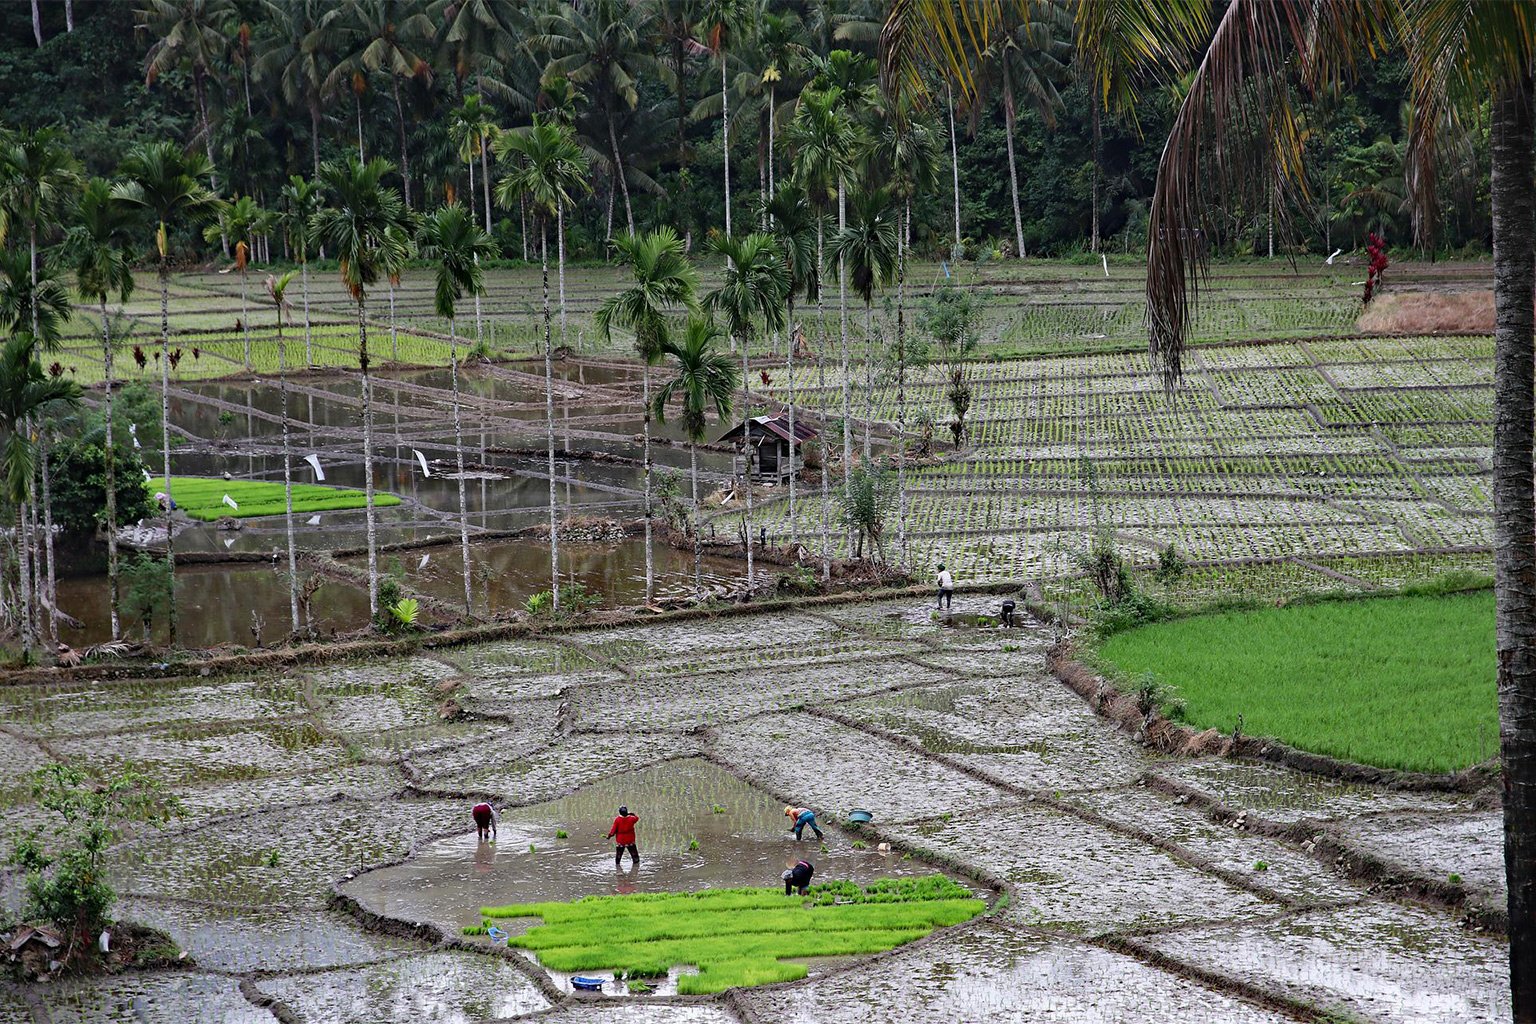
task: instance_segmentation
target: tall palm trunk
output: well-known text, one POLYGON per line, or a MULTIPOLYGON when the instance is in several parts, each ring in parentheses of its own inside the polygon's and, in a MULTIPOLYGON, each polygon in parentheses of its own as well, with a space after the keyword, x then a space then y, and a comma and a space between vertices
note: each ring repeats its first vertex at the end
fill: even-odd
POLYGON ((769 84, 768 126, 767 179, 768 183, 767 192, 764 197, 764 203, 765 207, 775 191, 775 130, 776 88, 773 82, 769 84))
MULTIPOLYGON (((484 344, 481 298, 479 291, 474 294, 475 310, 475 316, 476 338, 477 346, 482 352, 485 351, 484 344)), ((474 257, 475 264, 478 266, 479 262, 478 253, 474 257)))
POLYGON ((169 269, 162 255, 158 270, 161 312, 161 411, 163 474, 163 483, 166 499, 164 509, 164 523, 166 534, 166 568, 168 580, 168 620, 169 642, 173 648, 177 641, 177 622, 174 565, 174 543, 172 521, 172 503, 169 414, 169 269))
POLYGON ((379 589, 375 490, 373 466, 373 423, 372 390, 368 345, 366 313, 366 293, 360 290, 356 297, 359 334, 359 359, 362 382, 363 422, 363 461, 365 481, 365 529, 368 564, 370 620, 377 623, 379 614, 379 589))
POLYGON ((1536 1021, 1536 504, 1533 500, 1536 472, 1533 466, 1533 392, 1536 388, 1533 300, 1536 284, 1536 174, 1532 80, 1529 72, 1497 93, 1492 114, 1491 189, 1495 271, 1495 421, 1493 447, 1494 550, 1505 852, 1508 895, 1511 981, 1515 1022, 1536 1021))
POLYGON ((722 141, 724 196, 724 220, 726 237, 730 238, 732 234, 731 223, 731 183, 729 149, 729 114, 726 57, 723 47, 719 53, 720 65, 722 101, 722 141))
MULTIPOLYGON (((852 440, 851 407, 851 388, 848 345, 846 260, 840 256, 838 272, 839 293, 840 341, 841 357, 843 433, 843 473, 845 490, 851 485, 852 440)), ((846 227, 846 197, 844 185, 840 179, 838 186, 838 209, 839 231, 846 227)))
POLYGON ((796 415, 795 402, 794 354, 795 342, 794 304, 791 296, 787 301, 788 342, 786 360, 789 434, 791 438, 790 450, 791 468, 788 493, 790 540, 791 548, 798 544, 798 526, 796 518, 796 505, 798 468, 796 463, 799 447, 795 431, 796 415))
POLYGON ((306 368, 313 365, 312 336, 309 301, 306 246, 301 245, 300 252, 302 300, 304 319, 306 368))
MULTIPOLYGON (((819 402, 822 414, 822 430, 818 439, 821 455, 820 487, 821 491, 821 528, 823 575, 824 581, 830 581, 831 550, 830 531, 830 512, 831 506, 829 478, 830 474, 826 433, 828 425, 825 376, 826 352, 817 357, 819 402)), ((817 216, 817 261, 818 273, 824 266, 824 217, 817 216)), ((824 343, 828 335, 821 290, 817 290, 817 321, 824 343)))
POLYGON ((946 90, 947 100, 946 111, 948 115, 952 162, 953 194, 953 208, 954 249, 951 255, 953 259, 958 259, 962 249, 960 210, 960 186, 956 129, 952 91, 950 84, 946 80, 946 90))
POLYGON ((1098 253, 1100 248, 1100 206, 1102 147, 1101 102, 1099 89, 1096 83, 1091 91, 1092 161, 1091 202, 1091 252, 1098 253))
POLYGON ((1014 137, 1016 124, 1014 99, 1005 61, 1004 66, 1004 103, 1006 124, 1005 137, 1008 160, 1010 193, 1016 236, 1016 257, 1022 259, 1025 255, 1025 251, 1019 195, 1018 176, 1015 155, 1014 137))
POLYGON ((864 354, 865 374, 864 422, 862 455, 865 463, 869 463, 872 458, 872 446, 873 394, 874 338, 872 322, 872 303, 866 303, 864 354))
POLYGON ((21 602, 21 629, 24 660, 30 664, 37 642, 34 626, 33 579, 30 551, 32 540, 29 523, 29 502, 24 501, 17 509, 18 588, 21 602))
MULTIPOLYGON (((607 118, 607 125, 614 171, 614 175, 622 192, 627 224, 629 233, 633 234, 635 230, 635 223, 627 181, 616 135, 613 115, 610 108, 607 118)), ((611 238, 611 228, 609 234, 611 238)))
POLYGON ((559 608, 558 530, 557 523, 557 493, 555 477, 555 448, 552 357, 552 316, 550 298, 546 218, 541 216, 540 238, 545 344, 544 348, 549 499, 549 515, 552 607, 557 612, 559 608))
POLYGON ((40 0, 31 0, 31 5, 32 23, 36 45, 38 48, 42 47, 44 41, 42 29, 40 5, 40 0))
POLYGON ((690 437, 689 443, 693 516, 694 585, 694 591, 696 599, 701 593, 701 522, 698 480, 697 443, 690 437))
POLYGON ((752 469, 754 450, 749 438, 744 438, 743 454, 744 470, 744 480, 746 507, 744 523, 744 536, 747 566, 747 580, 749 595, 754 582, 754 561, 752 529, 754 496, 753 492, 752 469))
POLYGON ((398 362, 398 341, 395 306, 395 283, 396 279, 394 275, 390 275, 388 282, 389 314, 389 323, 391 346, 391 362, 398 362))
POLYGON ((320 161, 319 134, 321 115, 320 105, 317 100, 312 98, 309 107, 311 126, 312 178, 319 179, 321 159, 320 161))
POLYGON ((118 576, 117 511, 115 488, 115 457, 113 411, 113 355, 106 299, 104 293, 99 301, 103 327, 105 442, 104 458, 106 485, 106 517, 111 635, 113 641, 121 639, 119 580, 118 576))
POLYGON ((905 233, 910 230, 911 202, 909 198, 904 201, 902 231, 898 236, 897 261, 897 417, 896 446, 898 511, 898 559, 904 563, 906 559, 906 531, 905 452, 906 448, 905 425, 905 347, 904 286, 906 251, 905 233))
POLYGON ((461 402, 458 369, 456 327, 456 317, 449 317, 452 406, 455 442, 461 549, 466 619, 472 616, 471 568, 467 513, 467 504, 461 418, 461 402))
POLYGON ((397 122, 401 161, 400 165, 403 184, 403 200, 407 209, 411 209, 411 170, 409 160, 403 104, 401 99, 398 75, 392 75, 393 94, 397 111, 397 122))
POLYGON ((278 362, 282 440, 285 519, 285 531, 288 559, 291 634, 297 636, 301 633, 299 588, 297 565, 296 534, 293 503, 291 439, 286 372, 286 344, 282 321, 282 311, 279 303, 277 330, 278 362))
POLYGON ((39 460, 40 466, 43 521, 43 542, 45 558, 45 589, 47 617, 47 634, 51 642, 58 644, 58 617, 55 552, 51 497, 51 473, 49 462, 51 427, 43 420, 40 432, 41 456, 39 460))
POLYGON ((649 360, 642 353, 643 448, 643 517, 645 572, 645 602, 648 607, 654 603, 654 562, 652 521, 654 512, 653 506, 651 441, 651 410, 649 382, 649 360))
POLYGON ((246 270, 243 265, 240 269, 242 318, 244 368, 248 371, 252 370, 250 327, 247 302, 247 294, 248 282, 246 270))
POLYGON ((558 293, 560 312, 560 335, 563 346, 567 344, 566 336, 567 326, 567 314, 565 276, 565 252, 563 218, 563 201, 557 201, 557 256, 558 278, 558 293))
POLYGON ((485 218, 485 230, 489 235, 492 231, 492 216, 491 193, 489 182, 488 161, 487 152, 489 140, 482 138, 480 148, 480 157, 482 172, 481 176, 485 218))

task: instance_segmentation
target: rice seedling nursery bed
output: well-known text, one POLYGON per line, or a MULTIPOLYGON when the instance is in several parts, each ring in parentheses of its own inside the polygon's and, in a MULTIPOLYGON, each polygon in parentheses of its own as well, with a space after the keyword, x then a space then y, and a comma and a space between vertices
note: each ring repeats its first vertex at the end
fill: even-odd
MULTIPOLYGON (((191 518, 211 522, 225 517, 246 518, 284 514, 286 509, 285 489, 281 482, 180 476, 172 476, 171 481, 172 495, 179 509, 191 518), (233 508, 223 500, 226 495, 238 506, 233 508)), ((362 490, 309 484, 293 484, 292 489, 294 514, 365 508, 366 495, 362 490)), ((402 504, 397 495, 380 492, 375 494, 375 505, 380 508, 402 504)))
POLYGON ((534 952, 544 966, 561 972, 612 971, 625 978, 656 978, 678 965, 697 966, 698 974, 679 977, 680 994, 708 994, 726 989, 792 981, 807 977, 807 965, 785 961, 796 958, 862 955, 885 951, 925 936, 935 929, 959 924, 986 910, 986 903, 942 874, 918 879, 892 879, 862 887, 850 883, 815 885, 808 897, 786 896, 781 890, 746 888, 672 894, 641 894, 587 897, 568 903, 543 903, 481 908, 484 924, 470 933, 483 933, 498 922, 521 918, 540 918, 544 923, 507 940, 508 945, 534 952))
POLYGON ((1154 681, 1163 706, 1193 726, 1231 732, 1241 720, 1241 731, 1353 762, 1411 771, 1454 772, 1488 760, 1497 750, 1493 597, 1490 590, 1469 593, 1334 600, 1190 616, 1115 633, 1093 647, 1092 660, 1124 688, 1139 689, 1154 681))

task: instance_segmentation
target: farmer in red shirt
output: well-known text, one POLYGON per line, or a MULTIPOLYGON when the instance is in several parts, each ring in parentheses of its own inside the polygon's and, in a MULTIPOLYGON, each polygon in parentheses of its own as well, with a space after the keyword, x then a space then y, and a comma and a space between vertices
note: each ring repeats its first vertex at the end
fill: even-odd
POLYGON ((478 838, 479 842, 495 841, 498 817, 497 813, 489 802, 479 802, 472 809, 472 817, 477 827, 478 838))
POLYGON ((629 812, 627 806, 621 806, 609 832, 608 837, 613 839, 616 845, 615 854, 615 868, 622 868, 622 859, 626 850, 631 854, 633 867, 638 867, 639 859, 635 828, 638 821, 638 816, 629 812))

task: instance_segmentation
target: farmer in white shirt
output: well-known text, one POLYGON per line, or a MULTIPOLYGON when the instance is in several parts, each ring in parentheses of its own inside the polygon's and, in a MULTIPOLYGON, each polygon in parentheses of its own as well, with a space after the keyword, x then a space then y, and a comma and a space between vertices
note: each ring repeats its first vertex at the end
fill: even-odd
POLYGON ((938 608, 943 609, 947 606, 952 608, 952 601, 954 586, 953 577, 944 564, 939 564, 937 581, 938 587, 938 608))

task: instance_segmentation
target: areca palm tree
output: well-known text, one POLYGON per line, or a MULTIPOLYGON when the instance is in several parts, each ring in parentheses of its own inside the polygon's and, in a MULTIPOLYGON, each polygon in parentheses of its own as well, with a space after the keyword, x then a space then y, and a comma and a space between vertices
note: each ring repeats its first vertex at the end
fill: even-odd
POLYGON ((497 199, 505 208, 526 197, 538 221, 542 272, 545 339, 544 361, 545 366, 552 606, 558 612, 559 603, 558 522, 556 487, 552 356, 553 340, 549 285, 548 221, 554 217, 559 235, 564 238, 564 210, 581 190, 589 188, 586 159, 569 126, 555 118, 537 117, 530 127, 505 133, 499 142, 498 156, 514 164, 511 173, 497 185, 497 199))
POLYGON ((378 619, 378 563, 372 433, 373 423, 372 390, 366 314, 367 290, 403 261, 410 233, 410 216, 399 191, 383 184, 383 178, 394 171, 393 165, 379 157, 365 163, 354 160, 322 166, 321 182, 325 192, 325 205, 314 215, 314 235, 336 255, 341 281, 357 305, 358 347, 363 403, 363 457, 365 481, 365 517, 368 558, 370 618, 378 619))
POLYGON ((154 234, 161 317, 161 420, 167 574, 169 639, 172 646, 176 645, 177 627, 174 585, 174 541, 172 525, 169 408, 169 326, 170 224, 193 226, 214 215, 220 206, 219 199, 198 180, 211 174, 209 163, 199 154, 183 152, 172 143, 158 143, 135 148, 119 168, 125 180, 113 188, 113 196, 126 204, 141 208, 156 225, 154 234))
POLYGON ((650 368, 661 358, 669 316, 681 309, 692 313, 698 311, 697 272, 688 259, 684 243, 672 228, 665 227, 638 235, 623 235, 614 240, 616 261, 633 269, 634 284, 603 301, 595 316, 595 324, 609 342, 615 325, 634 333, 636 350, 642 361, 644 529, 646 572, 645 600, 648 605, 654 602, 654 563, 652 545, 652 493, 650 368))
POLYGON ((456 301, 467 292, 478 295, 485 288, 479 260, 482 255, 488 257, 496 250, 490 235, 476 226, 473 216, 456 204, 439 209, 423 221, 419 240, 422 256, 436 263, 434 302, 436 313, 448 321, 450 337, 450 362, 464 591, 466 618, 472 615, 472 570, 470 558, 456 334, 456 301))
MULTIPOLYGON (((790 179, 779 184, 766 208, 767 218, 785 268, 787 283, 784 294, 786 327, 788 338, 786 350, 787 398, 790 434, 794 438, 796 417, 794 362, 799 335, 794 313, 795 296, 802 293, 808 301, 819 302, 821 265, 818 247, 821 222, 800 182, 790 179)), ((791 546, 798 544, 798 526, 796 508, 798 466, 789 479, 789 513, 791 546)))
MULTIPOLYGON (((826 89, 809 89, 801 95, 799 106, 787 134, 794 156, 793 165, 796 178, 803 183, 810 201, 822 214, 817 223, 817 264, 825 267, 825 214, 835 200, 841 212, 845 183, 853 169, 855 149, 859 135, 839 89, 834 86, 826 89)), ((852 450, 848 425, 851 419, 851 396, 848 360, 846 316, 840 314, 841 384, 843 431, 843 472, 845 489, 851 480, 852 450)), ((839 295, 845 289, 845 274, 839 265, 839 295)), ((818 298, 818 320, 822 317, 818 298)))
POLYGON ((252 370, 250 322, 247 309, 248 285, 247 270, 250 258, 252 243, 258 234, 270 226, 271 218, 268 212, 260 207, 250 196, 242 196, 225 206, 217 223, 210 224, 205 231, 205 239, 209 241, 221 240, 232 248, 236 270, 240 276, 244 366, 247 371, 252 370))
POLYGON ((689 441, 693 515, 694 578, 696 595, 701 589, 701 559, 702 547, 698 473, 697 444, 707 438, 707 411, 712 404, 721 421, 731 417, 732 400, 740 379, 732 358, 716 345, 722 331, 709 316, 692 315, 688 319, 678 343, 665 336, 661 341, 661 354, 674 360, 674 374, 663 381, 653 400, 653 410, 659 422, 665 423, 666 406, 675 398, 680 399, 682 424, 689 441))
POLYGON ((199 130, 207 159, 202 169, 215 192, 220 188, 215 168, 212 128, 207 95, 209 81, 223 64, 229 41, 223 29, 233 9, 230 0, 138 0, 144 5, 135 12, 139 25, 154 39, 146 58, 146 82, 151 85, 165 72, 185 66, 190 68, 200 123, 199 130))
POLYGON ((33 612, 32 570, 30 565, 31 529, 27 510, 32 503, 32 484, 36 471, 37 456, 29 425, 59 405, 78 406, 81 390, 74 381, 46 375, 37 359, 37 342, 29 332, 14 333, 0 350, 0 433, 4 433, 3 462, 8 496, 17 511, 19 578, 23 656, 28 661, 32 661, 36 639, 33 612))
POLYGON ((639 84, 643 79, 660 77, 661 68, 650 46, 651 13, 648 7, 623 0, 592 0, 578 4, 564 3, 538 20, 540 32, 526 41, 528 46, 551 57, 544 71, 544 81, 562 78, 585 89, 602 111, 608 138, 613 177, 622 194, 628 231, 634 233, 635 223, 626 171, 619 145, 616 122, 622 110, 634 111, 639 103, 639 84))
POLYGON ((863 444, 863 461, 868 464, 871 459, 871 433, 874 365, 872 308, 875 294, 893 279, 897 260, 898 233, 896 229, 892 196, 888 189, 867 187, 854 194, 847 225, 838 232, 834 240, 833 255, 850 269, 854 293, 865 303, 865 417, 863 444))
POLYGON ((277 330, 278 366, 285 514, 285 534, 287 543, 291 634, 297 636, 301 632, 299 587, 293 502, 290 422, 288 408, 286 345, 284 330, 285 313, 291 321, 292 305, 285 295, 294 275, 292 270, 277 277, 268 276, 265 284, 268 297, 274 308, 277 330))
MULTIPOLYGON (((745 390, 750 396, 748 353, 760 320, 764 332, 777 332, 785 326, 785 297, 790 285, 788 272, 773 235, 755 233, 736 239, 720 236, 711 240, 710 249, 727 260, 722 285, 705 297, 708 308, 723 315, 733 343, 739 337, 742 347, 741 379, 745 390)), ((749 589, 753 581, 753 554, 751 530, 753 491, 751 476, 752 447, 749 438, 743 437, 744 472, 743 483, 746 496, 745 540, 749 589)))
POLYGON ((406 115, 401 94, 402 80, 416 80, 431 83, 432 67, 421 51, 434 37, 435 29, 420 0, 347 0, 328 10, 304 45, 311 50, 326 50, 341 55, 326 79, 326 89, 336 91, 346 82, 371 73, 382 73, 389 77, 396 113, 404 208, 411 209, 412 179, 406 131, 406 115))
POLYGON ((309 248, 313 237, 313 220, 323 202, 319 184, 293 174, 279 192, 280 207, 277 213, 278 224, 286 236, 291 249, 297 254, 300 270, 306 366, 314 365, 307 268, 309 248))
POLYGON ((114 348, 107 302, 114 293, 120 301, 126 301, 134 291, 133 260, 134 219, 131 209, 114 196, 111 183, 103 179, 93 179, 87 182, 74 209, 73 223, 66 238, 66 249, 81 296, 97 301, 101 321, 104 370, 105 467, 106 519, 111 634, 113 641, 121 638, 116 505, 114 425, 113 420, 114 348))
POLYGON ((480 163, 484 210, 484 230, 488 233, 492 230, 491 211, 491 189, 488 160, 488 155, 498 133, 494 110, 476 92, 466 95, 462 103, 450 113, 449 132, 457 148, 459 158, 464 161, 468 169, 470 197, 469 206, 473 209, 475 188, 475 163, 480 163))
POLYGON ((725 235, 731 237, 731 197, 729 111, 727 62, 728 50, 737 35, 751 30, 748 21, 751 10, 749 0, 706 0, 700 27, 704 30, 705 44, 718 61, 720 73, 725 235))
POLYGON ((78 166, 57 128, 21 129, 0 140, 0 241, 15 228, 24 233, 28 246, 32 307, 29 318, 30 332, 41 340, 41 326, 38 315, 40 244, 43 235, 59 223, 81 184, 78 166))

